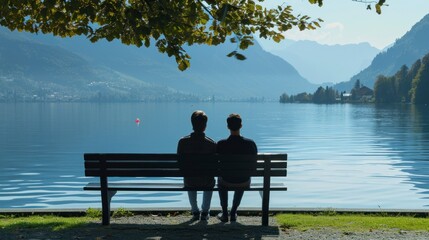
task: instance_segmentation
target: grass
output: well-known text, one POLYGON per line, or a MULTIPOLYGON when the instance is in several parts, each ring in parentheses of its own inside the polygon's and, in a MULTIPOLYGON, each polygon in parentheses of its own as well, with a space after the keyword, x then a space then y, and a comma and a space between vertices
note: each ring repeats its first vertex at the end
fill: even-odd
POLYGON ((51 215, 41 216, 32 215, 34 216, 19 217, 9 216, 0 216, 0 229, 11 229, 9 230, 18 229, 46 229, 52 231, 57 231, 64 230, 72 228, 77 228, 90 223, 92 221, 98 219, 94 218, 85 216, 81 217, 63 217, 51 215))
POLYGON ((123 208, 118 208, 117 210, 113 212, 112 217, 115 218, 126 217, 130 217, 134 215, 132 212, 127 210, 123 208))
MULTIPOLYGON (((15 230, 20 229, 43 229, 51 231, 56 231, 65 230, 69 229, 82 227, 88 224, 95 222, 100 222, 102 214, 99 209, 94 209, 90 208, 86 210, 85 216, 67 217, 52 215, 34 215, 26 216, 4 215, 0 215, 0 230, 3 229, 15 230)), ((112 213, 112 218, 126 217, 133 216, 133 213, 123 208, 120 208, 112 213)))
POLYGON ((277 221, 282 229, 294 229, 304 231, 311 229, 315 229, 330 228, 342 231, 361 232, 379 230, 395 230, 418 231, 429 231, 429 218, 425 218, 412 216, 388 216, 385 214, 340 214, 329 212, 330 213, 310 214, 280 214, 276 216, 277 221))
MULTIPOLYGON (((301 231, 305 231, 310 229, 314 230, 328 228, 335 229, 340 231, 355 232, 360 232, 382 230, 429 231, 429 218, 425 217, 405 216, 389 216, 386 214, 343 214, 332 212, 326 212, 317 214, 279 214, 276 216, 279 226, 283 229, 293 229, 301 231)), ((88 209, 86 216, 72 217, 64 217, 52 215, 39 216, 35 215, 20 217, 9 215, 0 215, 0 230, 39 229, 51 231, 58 231, 89 226, 95 222, 98 226, 100 219, 100 210, 88 209)), ((126 216, 130 216, 133 214, 124 209, 120 209, 115 213, 116 217, 126 216)))

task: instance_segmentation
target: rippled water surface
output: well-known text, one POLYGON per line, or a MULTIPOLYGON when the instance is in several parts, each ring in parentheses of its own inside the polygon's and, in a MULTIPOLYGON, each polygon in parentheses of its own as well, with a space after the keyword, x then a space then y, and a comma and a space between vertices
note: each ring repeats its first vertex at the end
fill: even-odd
MULTIPOLYGON (((190 115, 196 109, 205 110, 209 117, 207 135, 218 141, 228 135, 225 119, 229 113, 239 112, 243 119, 243 135, 256 141, 259 152, 289 153, 288 177, 274 180, 285 182, 290 190, 286 192, 275 192, 270 196, 271 207, 376 208, 428 209, 429 190, 429 107, 399 106, 287 104, 271 103, 159 103, 155 104, 133 103, 111 104, 67 103, 0 104, 0 208, 84 208, 100 206, 99 193, 82 191, 82 187, 88 182, 98 180, 84 177, 83 164, 83 152, 133 152, 158 153, 176 152, 178 138, 191 132, 190 115), (142 121, 138 126, 134 121, 137 117, 142 121)), ((118 193, 113 199, 113 207, 188 207, 187 194, 183 192, 163 193, 152 192, 138 193, 118 193)), ((259 207, 262 202, 258 193, 247 192, 241 206, 259 207)), ((214 194, 212 206, 219 206, 218 195, 214 194)), ((168 181, 161 178, 150 181, 168 181)))

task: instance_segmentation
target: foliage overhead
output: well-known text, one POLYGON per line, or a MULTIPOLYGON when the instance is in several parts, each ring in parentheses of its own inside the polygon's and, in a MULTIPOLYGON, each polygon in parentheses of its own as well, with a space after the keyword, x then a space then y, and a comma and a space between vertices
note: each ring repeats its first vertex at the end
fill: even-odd
MULTIPOLYGON (((69 37, 84 34, 92 43, 104 38, 109 41, 119 39, 123 44, 148 47, 153 44, 157 47, 160 52, 165 53, 169 56, 174 56, 180 70, 186 70, 190 65, 190 57, 183 48, 185 44, 189 45, 198 44, 217 45, 223 43, 229 38, 231 42, 237 43, 237 48, 227 55, 242 60, 246 58, 237 51, 246 49, 254 43, 253 35, 278 42, 284 39, 283 33, 295 27, 301 30, 312 30, 320 26, 321 19, 311 19, 308 15, 293 14, 291 6, 282 4, 274 8, 267 8, 261 5, 264 0, 203 0, 7 0, 0 3, 0 25, 7 27, 11 30, 26 31, 33 33, 51 33, 56 36, 69 37)), ((321 7, 324 0, 308 0, 310 4, 317 4, 321 7)), ((380 0, 376 5, 376 12, 384 4, 385 0, 380 0)))

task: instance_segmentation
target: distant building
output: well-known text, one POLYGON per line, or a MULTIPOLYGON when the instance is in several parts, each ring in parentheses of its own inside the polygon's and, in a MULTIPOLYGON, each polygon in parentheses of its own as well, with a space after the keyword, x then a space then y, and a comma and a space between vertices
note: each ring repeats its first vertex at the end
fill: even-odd
POLYGON ((373 90, 365 86, 360 87, 362 88, 356 90, 356 94, 359 96, 373 96, 374 92, 373 90))
POLYGON ((341 98, 340 98, 342 102, 371 102, 373 101, 374 91, 371 89, 365 86, 360 86, 359 88, 355 88, 349 93, 345 92, 345 91, 341 93, 341 98))
POLYGON ((340 100, 343 102, 349 102, 351 99, 352 95, 351 93, 343 92, 342 91, 340 100))
POLYGON ((354 99, 360 102, 367 102, 372 101, 374 95, 374 91, 371 89, 365 86, 363 86, 358 89, 354 89, 353 94, 354 92, 355 96, 354 99))

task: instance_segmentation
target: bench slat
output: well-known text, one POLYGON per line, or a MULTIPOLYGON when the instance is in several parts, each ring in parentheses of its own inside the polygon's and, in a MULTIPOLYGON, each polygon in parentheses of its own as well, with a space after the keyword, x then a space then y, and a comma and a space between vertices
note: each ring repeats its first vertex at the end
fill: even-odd
MULTIPOLYGON (((236 176, 249 175, 244 172, 239 172, 239 173, 235 170, 221 171, 223 172, 205 170, 203 169, 198 172, 192 170, 190 171, 181 171, 177 169, 114 169, 107 169, 105 173, 98 169, 86 169, 85 172, 85 176, 89 176, 96 177, 100 176, 119 177, 145 177, 143 176, 152 177, 181 177, 185 176, 189 177, 194 176, 217 176, 221 175, 226 176, 236 176)), ((270 171, 270 176, 287 176, 286 169, 276 169, 270 171)), ((264 170, 258 170, 250 174, 252 176, 264 176, 264 170)))
MULTIPOLYGON (((196 154, 188 155, 167 154, 153 153, 142 154, 134 153, 107 153, 103 154, 95 153, 84 153, 84 160, 87 161, 104 159, 105 160, 133 160, 142 161, 147 160, 151 161, 158 160, 177 160, 181 158, 188 160, 198 160, 203 159, 208 161, 213 160, 217 160, 219 155, 196 154)), ((272 160, 270 161, 279 160, 287 160, 287 154, 260 154, 256 155, 221 155, 225 161, 247 161, 252 158, 256 158, 258 160, 272 160)))
MULTIPOLYGON (((219 187, 215 186, 214 188, 203 188, 205 187, 197 188, 185 188, 183 183, 150 183, 144 182, 146 183, 109 183, 108 190, 113 191, 177 191, 196 190, 201 191, 206 190, 210 190, 217 191, 219 187)), ((284 191, 288 188, 282 183, 271 183, 270 191, 284 191)), ((100 183, 88 183, 84 188, 84 190, 94 191, 101 190, 100 183)), ((263 183, 252 183, 250 187, 245 190, 248 191, 263 191, 263 183)))
POLYGON ((129 153, 107 153, 103 154, 95 153, 85 153, 84 155, 84 159, 87 160, 98 160, 102 159, 109 160, 151 160, 155 159, 164 160, 177 160, 177 154, 161 154, 155 153, 153 154, 149 153, 145 154, 129 153))
MULTIPOLYGON (((162 161, 144 162, 138 161, 140 162, 134 161, 107 161, 106 163, 106 167, 109 168, 179 168, 179 165, 177 161, 162 161)), ((98 161, 94 162, 85 162, 85 168, 101 168, 102 164, 98 161)))
MULTIPOLYGON (((117 161, 113 161, 111 160, 106 162, 106 167, 109 168, 179 168, 180 164, 175 161, 117 161)), ((203 161, 197 162, 186 162, 181 166, 190 167, 211 168, 215 168, 219 166, 217 162, 203 161)), ((280 162, 279 160, 275 162, 270 162, 269 164, 270 168, 287 168, 287 162, 285 161, 280 162)), ((85 168, 100 168, 102 164, 98 161, 85 161, 85 168)), ((240 168, 243 167, 243 163, 239 162, 231 162, 229 163, 222 163, 222 165, 226 165, 228 167, 240 168)), ((257 168, 261 168, 265 167, 264 162, 257 162, 256 165, 257 168)), ((244 166, 249 166, 248 164, 244 166)))

